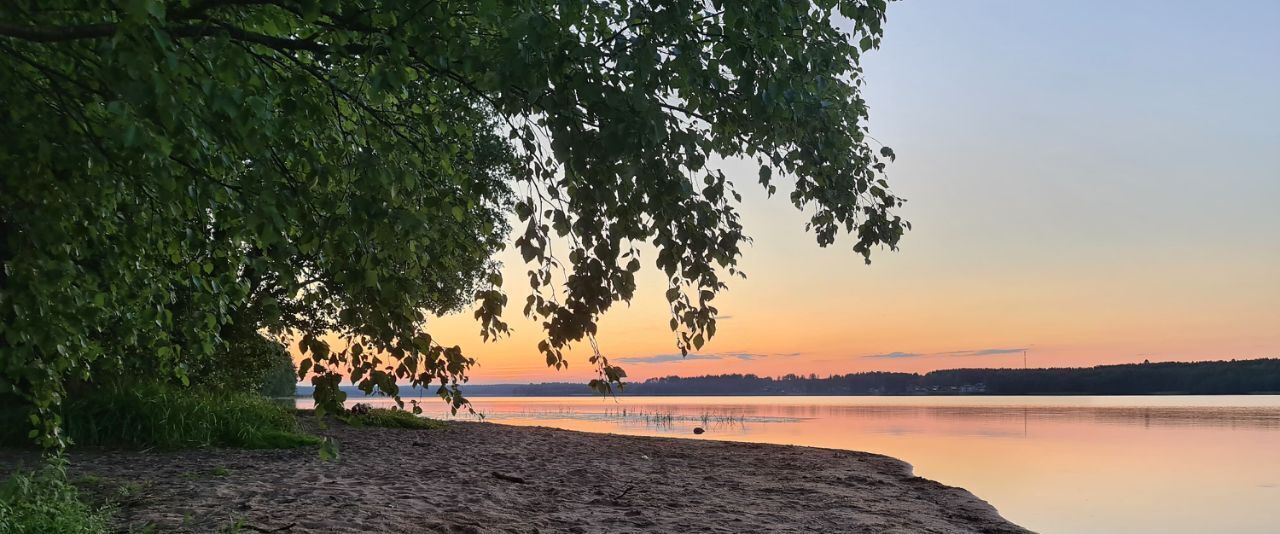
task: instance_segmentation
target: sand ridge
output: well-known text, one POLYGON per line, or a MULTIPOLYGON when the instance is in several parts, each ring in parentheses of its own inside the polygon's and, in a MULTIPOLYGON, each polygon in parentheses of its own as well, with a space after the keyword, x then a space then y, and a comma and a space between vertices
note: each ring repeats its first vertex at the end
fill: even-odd
POLYGON ((617 533, 647 532, 794 533, 820 532, 889 533, 1028 532, 1002 519, 991 506, 964 490, 912 476, 908 464, 888 457, 849 451, 760 444, 624 436, 454 421, 446 430, 355 428, 337 423, 318 429, 313 420, 303 419, 313 431, 339 440, 341 456, 337 462, 323 463, 313 449, 256 451, 213 449, 170 452, 84 451, 72 454, 72 476, 92 475, 114 487, 125 483, 136 490, 116 514, 123 528, 153 525, 161 532, 217 532, 239 523, 242 532, 274 531, 294 533, 362 532, 413 533, 617 533))

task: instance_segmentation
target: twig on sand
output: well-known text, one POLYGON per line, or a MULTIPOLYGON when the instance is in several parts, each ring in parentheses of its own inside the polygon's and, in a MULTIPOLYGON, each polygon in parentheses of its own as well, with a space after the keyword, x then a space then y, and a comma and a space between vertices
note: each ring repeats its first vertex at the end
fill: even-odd
POLYGON ((527 483, 525 479, 521 477, 504 474, 496 471, 490 472, 493 477, 509 482, 522 484, 527 483))
POLYGON ((240 525, 241 528, 263 533, 274 533, 292 529, 297 523, 290 523, 284 526, 272 529, 269 529, 247 524, 240 525))
POLYGON ((629 485, 620 493, 612 497, 612 500, 616 502, 621 499, 629 493, 634 487, 634 485, 629 485))

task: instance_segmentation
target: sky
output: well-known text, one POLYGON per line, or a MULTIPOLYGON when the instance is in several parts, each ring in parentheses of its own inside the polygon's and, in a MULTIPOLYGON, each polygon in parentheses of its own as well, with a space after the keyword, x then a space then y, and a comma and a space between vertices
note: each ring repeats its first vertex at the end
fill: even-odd
MULTIPOLYGON (((658 376, 733 373, 825 375, 877 370, 915 372, 958 367, 1022 367, 1025 349, 1031 366, 1076 366, 1153 361, 1280 357, 1280 99, 1280 2, 1096 1, 1077 2, 909 0, 890 4, 882 48, 863 57, 873 137, 894 148, 898 158, 888 171, 893 190, 909 200, 901 213, 914 224, 896 252, 878 251, 866 267, 847 239, 823 250, 804 229, 805 215, 791 207, 784 192, 770 200, 755 186, 756 166, 740 161, 722 162, 727 175, 738 178, 744 227, 754 241, 740 262, 749 279, 735 281, 716 302, 721 314, 717 336, 699 353, 681 359, 669 328, 662 276, 651 267, 642 272, 636 298, 629 307, 621 303, 600 322, 600 351, 625 367, 632 381, 658 376)), ((586 345, 574 347, 567 372, 548 369, 536 349, 540 327, 508 309, 513 336, 483 344, 469 312, 432 321, 427 327, 439 341, 459 344, 480 363, 470 374, 475 383, 570 381, 594 377, 586 345)), ((524 302, 524 267, 514 254, 503 254, 512 302, 524 302)))

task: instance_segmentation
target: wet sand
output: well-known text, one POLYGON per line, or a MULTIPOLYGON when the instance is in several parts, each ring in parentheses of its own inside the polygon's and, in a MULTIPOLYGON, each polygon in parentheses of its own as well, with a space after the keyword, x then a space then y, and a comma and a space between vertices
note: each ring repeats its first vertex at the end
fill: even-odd
MULTIPOLYGON (((334 462, 321 461, 315 449, 249 451, 216 449, 169 452, 85 451, 73 453, 70 474, 119 502, 116 517, 122 529, 151 526, 162 532, 217 532, 239 524, 240 532, 536 533, 715 532, 932 532, 1027 532, 1001 518, 993 508, 965 490, 912 476, 908 464, 885 456, 838 450, 758 444, 623 436, 482 423, 453 422, 444 430, 354 428, 335 422, 322 430, 306 419, 312 431, 338 440, 341 458, 334 462)), ((6 452, 0 459, 15 460, 6 452)))

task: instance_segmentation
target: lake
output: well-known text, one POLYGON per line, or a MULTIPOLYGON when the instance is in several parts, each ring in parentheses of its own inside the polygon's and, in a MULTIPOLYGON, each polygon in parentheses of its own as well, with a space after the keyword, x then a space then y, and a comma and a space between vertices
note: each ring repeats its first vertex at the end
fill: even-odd
MULTIPOLYGON (((966 489, 992 504, 1010 521, 1043 533, 1144 532, 1280 532, 1280 396, 931 397, 620 397, 616 401, 592 397, 473 397, 472 403, 488 422, 518 425, 536 425, 593 432, 802 445, 881 453, 909 462, 917 475, 966 489), (693 427, 705 428, 705 434, 694 435, 693 427)), ((422 399, 426 416, 442 416, 447 411, 437 398, 422 399)), ((390 403, 385 398, 372 400, 375 405, 390 403)), ((299 407, 308 407, 311 401, 299 399, 299 407)))

